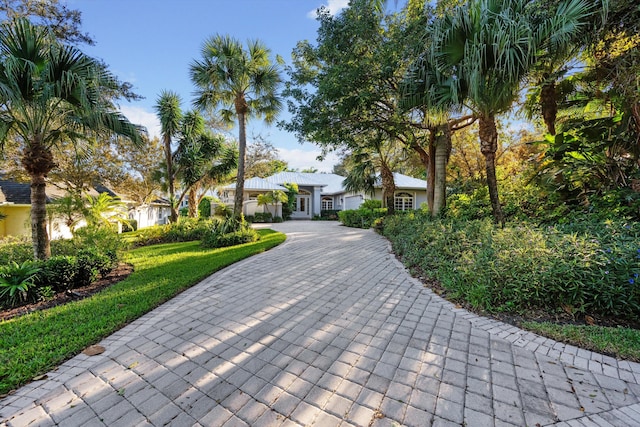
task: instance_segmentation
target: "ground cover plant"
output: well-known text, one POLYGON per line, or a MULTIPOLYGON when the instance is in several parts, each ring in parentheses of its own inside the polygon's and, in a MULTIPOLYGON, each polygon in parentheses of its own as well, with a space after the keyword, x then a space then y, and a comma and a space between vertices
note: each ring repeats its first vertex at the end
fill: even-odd
POLYGON ((126 253, 123 260, 134 265, 135 271, 128 278, 89 298, 0 322, 0 395, 28 382, 34 377, 47 371, 105 337, 218 270, 240 260, 278 245, 284 241, 285 235, 269 230, 259 230, 260 240, 256 242, 232 247, 217 249, 203 249, 198 242, 182 242, 142 247, 126 253))
MULTIPOLYGON (((640 324, 640 286, 637 281, 640 271, 640 225, 622 220, 603 220, 580 218, 552 226, 521 222, 508 223, 504 228, 497 226, 489 218, 476 220, 432 219, 426 214, 417 211, 408 215, 388 217, 384 221, 384 234, 392 243, 395 252, 412 271, 424 281, 436 286, 447 298, 460 303, 474 310, 502 317, 506 314, 529 318, 561 319, 565 322, 599 323, 625 326, 640 324)), ((601 343, 607 337, 620 338, 611 334, 591 331, 583 332, 579 341, 575 332, 561 334, 562 328, 555 330, 553 337, 599 351, 616 352, 622 345, 608 346, 601 343), (587 336, 594 336, 594 343, 589 345, 587 336)), ((616 354, 640 361, 640 347, 636 338, 635 350, 616 354)), ((551 327, 538 327, 537 332, 551 331, 551 327)), ((531 323, 522 326, 533 327, 531 323)))

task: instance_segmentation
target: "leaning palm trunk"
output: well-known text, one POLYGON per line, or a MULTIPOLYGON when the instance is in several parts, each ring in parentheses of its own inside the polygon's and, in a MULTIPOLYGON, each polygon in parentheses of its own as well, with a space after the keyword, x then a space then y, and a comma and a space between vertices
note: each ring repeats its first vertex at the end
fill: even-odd
POLYGON ((171 201, 170 208, 170 222, 173 223, 177 222, 178 216, 177 205, 173 202, 175 199, 174 174, 173 169, 173 157, 171 147, 171 142, 170 137, 165 137, 164 145, 165 155, 165 159, 167 166, 168 185, 169 199, 171 201))
POLYGON ((435 150, 434 159, 434 172, 433 195, 433 205, 430 211, 432 216, 434 217, 438 216, 440 212, 446 205, 446 170, 449 154, 449 148, 451 141, 451 137, 448 125, 440 126, 434 145, 435 150))
POLYGON ((381 175, 382 187, 383 199, 387 209, 387 214, 390 215, 394 214, 395 209, 394 202, 394 196, 396 188, 393 173, 384 163, 381 167, 381 175))
POLYGON ((238 169, 235 193, 234 202, 234 216, 238 218, 242 215, 243 211, 244 187, 244 183, 245 179, 244 175, 245 171, 246 145, 246 118, 245 120, 246 103, 241 103, 245 100, 236 101, 236 109, 238 117, 239 131, 239 137, 238 146, 239 150, 238 163, 238 169))
POLYGON ((479 119, 479 135, 481 146, 481 151, 485 158, 486 166, 487 183, 494 219, 497 224, 504 225, 504 218, 499 199, 495 163, 495 156, 497 149, 497 140, 498 136, 495 122, 495 118, 492 114, 488 116, 481 116, 479 119))

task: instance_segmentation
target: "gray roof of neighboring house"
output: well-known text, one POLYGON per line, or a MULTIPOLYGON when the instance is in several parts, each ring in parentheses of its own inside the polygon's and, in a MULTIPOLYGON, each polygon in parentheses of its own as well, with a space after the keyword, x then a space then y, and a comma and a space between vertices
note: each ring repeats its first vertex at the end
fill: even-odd
MULTIPOLYGON (((0 179, 0 203, 8 203, 18 205, 31 205, 31 190, 30 183, 24 183, 8 180, 0 179)), ((67 191, 49 184, 46 187, 46 199, 47 203, 51 202, 52 200, 65 195, 67 191)), ((114 197, 117 195, 107 188, 101 185, 96 185, 95 188, 90 189, 89 194, 93 196, 96 196, 101 193, 105 192, 114 197)))

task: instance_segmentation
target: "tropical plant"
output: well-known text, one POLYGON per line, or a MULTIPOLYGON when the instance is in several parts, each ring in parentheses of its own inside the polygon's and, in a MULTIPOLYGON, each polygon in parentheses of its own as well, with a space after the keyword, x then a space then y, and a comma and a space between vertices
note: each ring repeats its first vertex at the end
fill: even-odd
POLYGON ((128 222, 126 206, 118 197, 111 196, 104 191, 97 196, 87 195, 85 199, 86 201, 84 208, 84 215, 88 225, 97 227, 102 226, 110 227, 114 223, 118 223, 123 224, 128 222))
POLYGON ((267 206, 271 204, 274 208, 273 216, 277 216, 277 205, 280 203, 284 203, 288 201, 288 196, 284 191, 280 190, 273 190, 262 194, 258 195, 257 201, 258 205, 267 207, 267 212, 270 213, 267 206))
MULTIPOLYGON (((589 5, 581 0, 566 0, 566 6, 558 6, 566 13, 535 20, 531 19, 530 2, 522 0, 474 0, 454 10, 435 22, 430 39, 431 45, 426 47, 416 68, 419 72, 415 76, 419 84, 427 75, 432 74, 447 87, 446 91, 430 90, 429 95, 445 94, 444 101, 450 102, 451 96, 460 105, 468 105, 478 119, 481 151, 485 158, 487 183, 495 222, 504 223, 499 197, 495 166, 495 155, 498 146, 495 116, 509 110, 517 97, 522 81, 531 71, 538 58, 538 54, 551 43, 557 44, 571 37, 575 29, 584 25, 583 18, 589 5)), ((424 90, 419 96, 426 96, 424 90)))
POLYGON ((40 270, 40 267, 32 261, 26 261, 21 264, 12 261, 6 266, 0 267, 0 304, 11 307, 27 301, 29 295, 30 289, 34 287, 34 278, 40 270))
MULTIPOLYGON (((240 42, 228 36, 215 35, 205 41, 201 51, 202 59, 189 65, 191 78, 196 87, 195 106, 209 111, 219 109, 220 114, 226 122, 231 123, 234 116, 237 120, 239 145, 238 168, 234 205, 234 215, 239 218, 242 213, 244 191, 246 144, 246 123, 249 118, 256 117, 264 118, 267 123, 272 123, 281 109, 281 101, 277 94, 281 79, 279 67, 271 63, 270 52, 260 41, 249 41, 246 51, 240 42)), ((276 59, 281 63, 281 58, 276 59)))
POLYGON ((6 143, 18 145, 21 153, 21 163, 31 180, 31 218, 34 258, 45 259, 50 256, 50 244, 47 230, 46 203, 46 175, 55 167, 51 150, 63 141, 70 141, 80 144, 85 143, 90 139, 87 131, 100 132, 124 136, 135 142, 141 142, 140 128, 132 124, 116 110, 109 97, 117 90, 117 81, 105 67, 76 48, 58 43, 46 28, 32 25, 25 18, 0 25, 0 141, 3 149, 6 143))
POLYGON ((185 113, 182 120, 178 137, 178 147, 173 156, 176 168, 176 173, 182 182, 183 190, 179 203, 188 192, 188 216, 193 218, 197 217, 198 212, 197 208, 199 201, 198 191, 206 177, 210 182, 217 183, 232 172, 237 166, 237 152, 234 147, 226 143, 225 138, 220 134, 215 134, 205 129, 204 119, 196 110, 185 113))
POLYGON ((177 221, 178 216, 175 189, 175 172, 173 164, 173 157, 172 138, 176 136, 179 130, 182 117, 182 112, 180 106, 181 100, 179 94, 164 89, 161 93, 155 105, 155 109, 161 124, 161 136, 164 149, 165 158, 164 163, 165 170, 164 177, 165 178, 171 207, 171 211, 169 219, 173 222, 177 221))

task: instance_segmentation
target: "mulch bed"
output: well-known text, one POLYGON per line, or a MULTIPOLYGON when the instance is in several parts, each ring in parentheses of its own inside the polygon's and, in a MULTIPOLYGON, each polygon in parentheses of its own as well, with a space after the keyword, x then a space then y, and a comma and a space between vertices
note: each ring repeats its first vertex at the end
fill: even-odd
POLYGON ((58 293, 51 299, 14 308, 5 310, 0 310, 0 321, 11 319, 11 318, 37 311, 64 304, 68 302, 84 299, 122 280, 128 276, 133 272, 133 267, 131 264, 121 263, 104 277, 93 283, 87 286, 74 289, 58 293))

